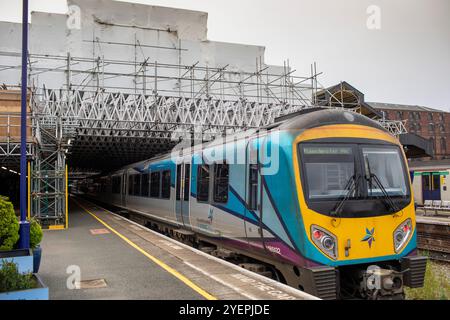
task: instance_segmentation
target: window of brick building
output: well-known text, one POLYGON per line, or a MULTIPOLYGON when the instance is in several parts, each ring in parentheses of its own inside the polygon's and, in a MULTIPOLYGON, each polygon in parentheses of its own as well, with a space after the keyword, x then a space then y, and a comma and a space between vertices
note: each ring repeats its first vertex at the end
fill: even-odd
POLYGON ((435 126, 434 123, 429 123, 428 128, 430 133, 434 133, 435 126))
POLYGON ((419 131, 420 133, 421 129, 421 124, 420 123, 416 123, 416 131, 419 131))
POLYGON ((435 153, 437 152, 434 138, 432 137, 430 138, 429 139, 431 145, 432 145, 434 152, 435 153))
POLYGON ((445 154, 446 152, 446 139, 445 137, 441 137, 440 139, 441 149, 441 154, 445 154))
POLYGON ((428 113, 428 117, 429 121, 433 121, 433 113, 429 112, 431 113, 428 113))

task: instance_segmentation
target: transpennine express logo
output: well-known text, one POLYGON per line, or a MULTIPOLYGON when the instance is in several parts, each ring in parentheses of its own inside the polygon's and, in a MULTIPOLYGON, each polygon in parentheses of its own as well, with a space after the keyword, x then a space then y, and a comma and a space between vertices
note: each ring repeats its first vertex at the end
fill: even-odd
POLYGON ((374 242, 375 241, 374 234, 374 229, 376 228, 372 228, 370 231, 367 227, 366 230, 366 234, 361 241, 367 241, 370 249, 373 241, 374 242))

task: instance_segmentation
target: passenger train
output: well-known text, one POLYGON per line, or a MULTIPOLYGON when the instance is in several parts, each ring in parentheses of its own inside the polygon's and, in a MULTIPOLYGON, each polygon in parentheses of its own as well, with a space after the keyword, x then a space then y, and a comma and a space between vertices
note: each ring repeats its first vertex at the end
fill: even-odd
POLYGON ((216 255, 231 259, 242 266, 250 269, 262 266, 265 274, 323 299, 404 299, 404 287, 419 287, 423 285, 426 258, 417 255, 415 212, 412 190, 405 155, 399 141, 375 121, 359 114, 343 110, 315 108, 280 118, 271 126, 230 136, 201 145, 178 148, 171 153, 133 164, 92 179, 85 190, 89 197, 136 213, 143 217, 148 225, 173 236, 181 235, 199 249, 208 248, 216 255))

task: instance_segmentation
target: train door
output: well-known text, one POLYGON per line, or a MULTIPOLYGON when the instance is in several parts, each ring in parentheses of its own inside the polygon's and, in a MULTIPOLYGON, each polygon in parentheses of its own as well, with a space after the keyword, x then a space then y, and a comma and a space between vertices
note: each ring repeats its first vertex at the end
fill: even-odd
POLYGON ((126 203, 127 185, 126 185, 128 178, 127 180, 127 175, 125 170, 121 178, 121 205, 124 207, 126 207, 126 203))
POLYGON ((441 200, 441 176, 438 174, 428 173, 430 174, 423 174, 422 177, 422 188, 423 200, 441 200))
POLYGON ((190 208, 189 204, 190 194, 191 166, 190 159, 185 158, 182 163, 177 164, 176 169, 176 184, 175 188, 176 194, 176 203, 175 207, 176 211, 176 217, 177 221, 185 226, 190 226, 189 213, 190 208))
POLYGON ((264 248, 263 235, 262 220, 261 177, 259 168, 260 166, 258 156, 257 139, 253 139, 248 142, 246 150, 246 180, 245 178, 246 185, 246 213, 245 211, 246 219, 244 220, 245 230, 249 244, 257 247, 264 248))

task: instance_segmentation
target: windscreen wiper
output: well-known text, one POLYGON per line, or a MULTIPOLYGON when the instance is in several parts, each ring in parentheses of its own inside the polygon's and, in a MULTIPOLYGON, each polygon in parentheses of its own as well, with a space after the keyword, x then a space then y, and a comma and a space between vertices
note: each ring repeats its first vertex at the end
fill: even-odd
POLYGON ((369 189, 372 190, 372 179, 377 184, 382 193, 383 193, 385 202, 391 208, 389 209, 394 211, 395 212, 399 211, 398 207, 392 199, 392 198, 386 190, 385 188, 376 174, 371 172, 369 160, 367 156, 364 157, 365 163, 366 174, 365 177, 366 179, 369 183, 369 189))
POLYGON ((353 174, 349 179, 344 188, 344 190, 348 190, 344 197, 341 200, 330 213, 333 216, 340 216, 340 215, 345 203, 355 191, 359 185, 360 177, 360 175, 353 174))

